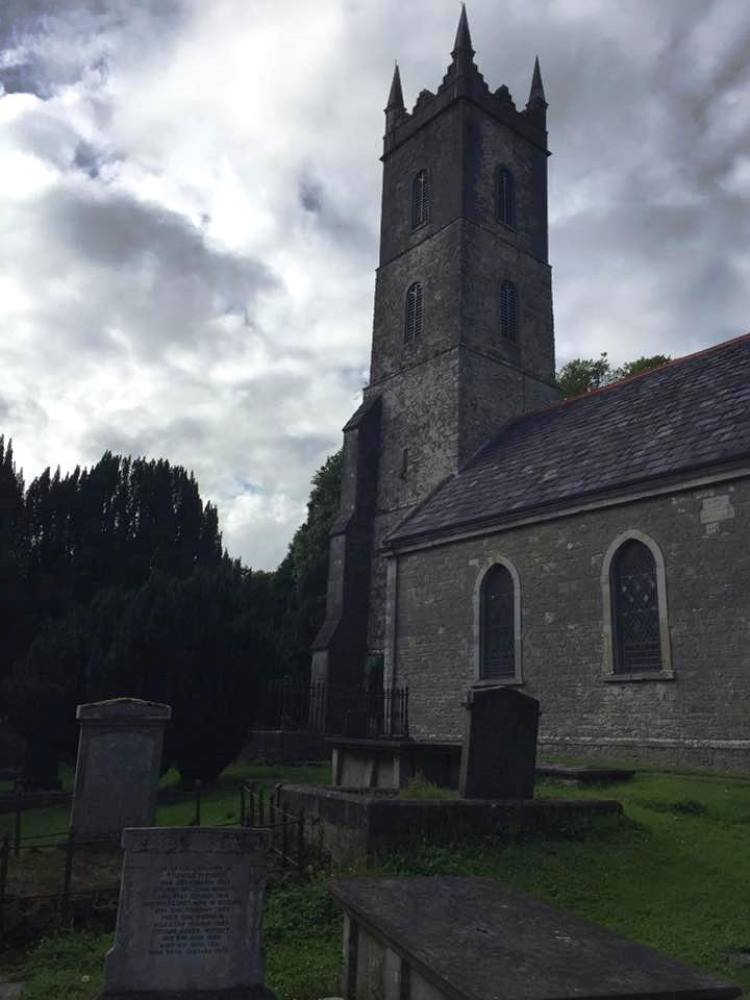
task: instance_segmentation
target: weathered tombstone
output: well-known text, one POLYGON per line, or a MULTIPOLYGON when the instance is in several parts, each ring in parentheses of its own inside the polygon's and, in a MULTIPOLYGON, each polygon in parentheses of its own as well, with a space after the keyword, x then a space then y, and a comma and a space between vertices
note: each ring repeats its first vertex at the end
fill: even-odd
POLYGON ((99 996, 103 1000, 220 1000, 261 1000, 274 997, 264 986, 264 966, 261 936, 267 854, 271 831, 200 828, 155 828, 123 830, 124 863, 114 945, 105 958, 105 985, 99 996))
POLYGON ((431 877, 410 878, 358 878, 333 882, 329 889, 345 913, 343 995, 350 1000, 473 1000, 484 997, 499 1000, 576 1000, 586 997, 601 1000, 731 1000, 743 992, 739 986, 717 979, 713 975, 536 900, 491 878, 431 877))
POLYGON ((465 725, 460 768, 459 792, 462 798, 483 799, 528 799, 533 798, 536 759, 539 707, 537 700, 512 688, 496 687, 470 689, 465 702, 465 725))
POLYGON ((71 825, 78 838, 119 838, 125 826, 151 826, 155 820, 157 788, 160 770, 164 729, 171 716, 171 708, 166 705, 128 698, 79 705, 76 712, 80 727, 79 742, 71 818, 71 825))

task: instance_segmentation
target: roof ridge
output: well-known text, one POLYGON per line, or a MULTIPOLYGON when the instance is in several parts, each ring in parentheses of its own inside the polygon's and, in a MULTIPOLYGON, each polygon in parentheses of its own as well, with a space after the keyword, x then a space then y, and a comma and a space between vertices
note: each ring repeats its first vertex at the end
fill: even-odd
POLYGON ((750 339, 750 332, 725 341, 720 342, 686 355, 671 359, 657 366, 644 370, 614 381, 603 386, 583 392, 575 396, 556 401, 536 411, 531 411, 528 415, 575 402, 581 399, 598 395, 666 369, 727 348, 731 346, 750 339))
POLYGON ((455 475, 459 475, 473 466, 484 452, 488 450, 515 425, 566 406, 619 388, 636 380, 705 355, 714 353, 750 339, 750 332, 721 342, 680 357, 672 359, 653 368, 645 370, 615 381, 604 386, 584 392, 574 396, 553 401, 535 409, 511 417, 501 425, 489 439, 482 443, 460 467, 455 475))

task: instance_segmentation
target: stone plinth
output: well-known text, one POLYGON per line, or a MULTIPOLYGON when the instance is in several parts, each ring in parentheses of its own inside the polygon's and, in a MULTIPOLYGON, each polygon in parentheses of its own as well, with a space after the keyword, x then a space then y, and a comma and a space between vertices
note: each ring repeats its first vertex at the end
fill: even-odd
POLYGON ((341 787, 358 788, 398 789, 406 786, 417 774, 440 786, 455 788, 458 784, 461 744, 455 743, 417 742, 409 739, 385 737, 381 738, 358 738, 333 737, 325 739, 332 752, 332 785, 341 787))
POLYGON ((245 829, 154 828, 124 830, 122 840, 125 855, 114 945, 105 959, 105 983, 100 1000, 248 1000, 274 996, 265 989, 261 932, 269 832, 245 829))
POLYGON ((730 1000, 740 995, 742 989, 701 970, 538 901, 489 878, 427 877, 419 878, 362 878, 334 882, 330 890, 345 912, 344 941, 345 970, 342 994, 351 1000, 565 1000, 596 998, 603 1000, 730 1000))
POLYGON ((535 774, 539 705, 535 699, 509 687, 486 687, 469 690, 465 704, 466 708, 464 738, 461 759, 459 791, 462 798, 479 799, 529 799, 533 797, 535 774))
POLYGON ((125 826, 151 826, 155 821, 157 789, 161 761, 164 729, 171 716, 171 708, 166 705, 127 698, 81 705, 77 709, 80 732, 71 819, 71 825, 79 838, 119 838, 125 826))

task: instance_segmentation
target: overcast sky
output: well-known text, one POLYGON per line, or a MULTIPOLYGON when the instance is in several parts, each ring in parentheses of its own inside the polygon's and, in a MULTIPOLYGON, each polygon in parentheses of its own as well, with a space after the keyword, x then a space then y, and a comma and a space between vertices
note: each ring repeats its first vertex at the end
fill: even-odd
MULTIPOLYGON (((47 466, 94 463, 105 450, 165 458, 195 470, 203 497, 217 502, 228 552, 256 568, 274 568, 304 515, 311 475, 341 443, 340 428, 357 405, 367 376, 378 234, 383 113, 395 57, 399 60, 408 107, 422 88, 436 89, 448 62, 460 6, 450 0, 0 0, 0 330, 0 433, 10 436, 27 481, 47 466)), ((750 6, 746 0, 471 0, 467 9, 479 66, 492 89, 505 82, 520 106, 526 102, 534 56, 540 57, 550 110, 550 220, 558 362, 605 351, 617 362, 656 352, 680 356, 750 329, 750 6)))

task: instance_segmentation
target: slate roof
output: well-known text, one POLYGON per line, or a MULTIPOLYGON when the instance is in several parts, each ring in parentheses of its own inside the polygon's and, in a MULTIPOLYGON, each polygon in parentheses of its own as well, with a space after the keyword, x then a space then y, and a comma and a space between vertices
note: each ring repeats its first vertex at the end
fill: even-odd
POLYGON ((391 534, 386 543, 401 543, 427 535, 450 533, 462 527, 496 524, 556 509, 595 495, 631 490, 660 479, 734 462, 750 455, 750 334, 590 393, 552 405, 509 422, 458 474, 447 480, 391 534))

